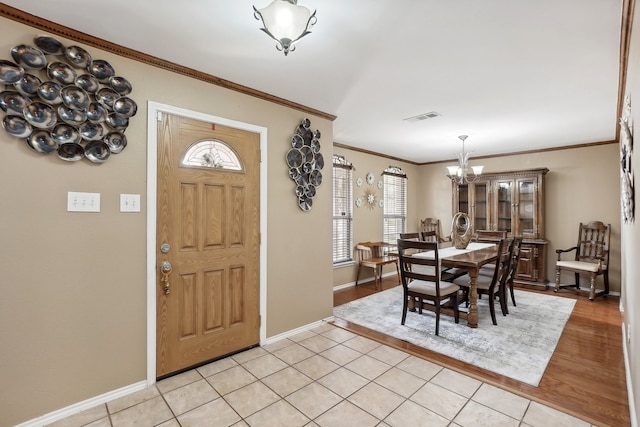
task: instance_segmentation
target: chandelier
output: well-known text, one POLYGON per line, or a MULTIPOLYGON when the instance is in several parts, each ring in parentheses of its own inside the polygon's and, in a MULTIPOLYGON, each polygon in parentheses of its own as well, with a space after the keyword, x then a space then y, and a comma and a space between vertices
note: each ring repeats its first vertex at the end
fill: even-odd
POLYGON ((255 18, 262 21, 263 26, 262 30, 273 39, 277 42, 276 47, 279 51, 283 51, 285 55, 295 50, 295 43, 310 32, 311 28, 317 21, 314 10, 313 14, 305 7, 297 5, 297 0, 274 0, 271 4, 266 7, 259 10, 253 5, 255 18))
POLYGON ((462 152, 458 156, 459 166, 449 166, 447 167, 451 180, 459 184, 469 183, 477 180, 482 173, 484 166, 472 166, 473 176, 469 176, 469 166, 468 162, 470 153, 465 151, 465 141, 468 137, 468 135, 461 135, 458 137, 462 142, 462 152))

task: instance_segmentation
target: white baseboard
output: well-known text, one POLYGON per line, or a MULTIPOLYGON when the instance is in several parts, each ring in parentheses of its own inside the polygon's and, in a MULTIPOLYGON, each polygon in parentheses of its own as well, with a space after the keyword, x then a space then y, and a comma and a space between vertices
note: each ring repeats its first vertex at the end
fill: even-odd
MULTIPOLYGON (((337 285, 333 287, 333 291, 344 289, 355 286, 355 281, 353 281, 341 285, 337 285)), ((360 281, 359 285, 360 284, 368 283, 374 281, 373 277, 370 278, 360 281)), ((387 276, 397 275, 397 272, 389 272, 387 273, 382 275, 382 278, 389 277, 387 276)))
MULTIPOLYGON (((69 406, 34 419, 27 421, 14 427, 41 427, 73 415, 83 411, 135 392, 143 390, 147 387, 147 381, 142 381, 106 393, 69 406)), ((300 327, 266 339, 262 345, 268 345, 297 334, 316 328, 334 320, 333 315, 326 318, 300 327)))
POLYGON ((626 328, 623 321, 622 327, 623 349, 623 353, 625 368, 626 382, 627 388, 629 409, 631 422, 631 427, 638 427, 638 423, 636 415, 635 404, 632 383, 631 374, 631 370, 629 364, 628 348, 627 346, 628 340, 626 328))
POLYGON ((267 345, 272 344, 279 341, 303 332, 310 330, 323 325, 334 320, 334 316, 330 316, 330 317, 317 321, 277 335, 267 338, 262 345, 267 345))
POLYGON ((96 406, 138 391, 144 390, 147 386, 147 381, 145 380, 106 393, 74 404, 20 424, 15 427, 41 427, 73 415, 96 406))

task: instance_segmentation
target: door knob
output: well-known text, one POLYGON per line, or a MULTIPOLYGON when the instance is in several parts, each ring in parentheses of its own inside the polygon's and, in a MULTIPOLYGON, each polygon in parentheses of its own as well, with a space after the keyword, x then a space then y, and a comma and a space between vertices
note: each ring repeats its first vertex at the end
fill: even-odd
POLYGON ((170 293, 170 285, 168 277, 172 270, 172 266, 170 262, 165 260, 161 264, 161 268, 160 266, 162 276, 160 280, 164 285, 163 286, 163 290, 165 295, 171 294, 170 293))
POLYGON ((161 264, 161 271, 164 273, 170 273, 172 270, 172 266, 170 262, 165 260, 161 264))

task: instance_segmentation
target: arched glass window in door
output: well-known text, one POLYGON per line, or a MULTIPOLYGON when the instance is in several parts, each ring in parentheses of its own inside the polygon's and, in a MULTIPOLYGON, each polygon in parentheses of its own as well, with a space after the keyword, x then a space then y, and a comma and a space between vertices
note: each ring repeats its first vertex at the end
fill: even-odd
POLYGON ((199 141, 191 145, 184 156, 181 165, 186 167, 207 168, 212 168, 239 171, 244 171, 242 163, 231 146, 220 140, 206 140, 199 141))

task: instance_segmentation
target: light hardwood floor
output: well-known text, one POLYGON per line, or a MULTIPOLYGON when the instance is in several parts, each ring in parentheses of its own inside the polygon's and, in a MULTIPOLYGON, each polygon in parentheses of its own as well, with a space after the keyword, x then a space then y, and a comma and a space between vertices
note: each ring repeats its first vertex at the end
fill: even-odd
MULTIPOLYGON (((340 319, 334 320, 336 325, 468 375, 573 415, 599 426, 631 426, 630 422, 622 344, 622 315, 619 310, 619 298, 611 296, 590 301, 585 297, 579 297, 568 291, 563 291, 557 294, 550 290, 545 291, 529 289, 521 289, 533 292, 541 292, 578 300, 542 379, 537 388, 416 346, 340 319)), ((372 281, 364 284, 334 292, 334 307, 376 292, 372 281)), ((398 285, 397 276, 389 276, 382 280, 382 290, 398 285)))

